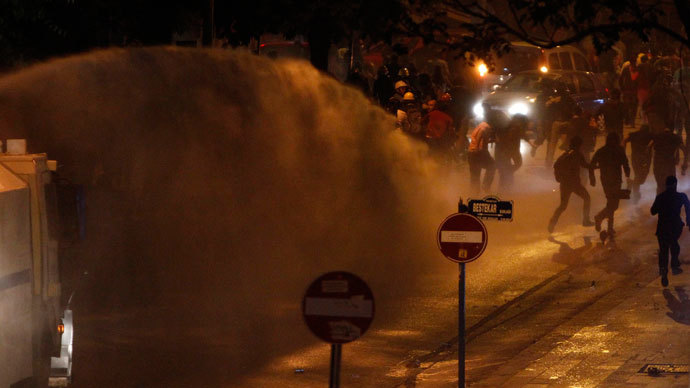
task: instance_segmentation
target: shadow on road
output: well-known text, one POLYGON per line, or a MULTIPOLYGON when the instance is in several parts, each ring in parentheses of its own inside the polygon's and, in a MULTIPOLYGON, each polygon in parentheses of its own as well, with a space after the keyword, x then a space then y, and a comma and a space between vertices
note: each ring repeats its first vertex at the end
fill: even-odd
POLYGON ((690 325, 690 301, 684 287, 675 287, 675 291, 678 297, 674 296, 672 292, 668 289, 663 289, 663 294, 667 302, 667 305, 670 311, 666 314, 675 321, 686 325, 690 325))
POLYGON ((568 243, 558 240, 552 236, 549 236, 548 241, 559 245, 559 251, 552 256, 552 261, 568 265, 575 265, 581 263, 583 260, 583 254, 592 247, 591 237, 587 236, 583 236, 584 245, 575 249, 571 248, 568 243))
POLYGON ((636 270, 640 264, 638 259, 632 257, 625 252, 614 240, 606 244, 606 249, 600 252, 595 261, 595 265, 608 273, 615 273, 623 275, 630 274, 636 270))

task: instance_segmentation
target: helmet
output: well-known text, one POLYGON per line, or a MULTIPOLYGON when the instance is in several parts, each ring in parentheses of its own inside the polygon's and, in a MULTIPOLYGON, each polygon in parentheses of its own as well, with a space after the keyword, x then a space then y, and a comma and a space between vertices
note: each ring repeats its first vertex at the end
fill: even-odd
POLYGON ((406 92, 403 97, 403 101, 414 101, 415 99, 415 97, 413 93, 411 92, 406 92))
POLYGON ((395 84, 395 89, 397 89, 403 87, 408 87, 408 84, 404 81, 400 80, 402 81, 397 81, 395 84))
POLYGON ((445 103, 450 102, 452 101, 452 97, 449 93, 445 93, 441 95, 439 99, 440 102, 444 102, 445 103))
POLYGON ((408 68, 404 67, 400 69, 398 73, 398 76, 403 77, 408 77, 410 76, 410 72, 409 72, 408 68))

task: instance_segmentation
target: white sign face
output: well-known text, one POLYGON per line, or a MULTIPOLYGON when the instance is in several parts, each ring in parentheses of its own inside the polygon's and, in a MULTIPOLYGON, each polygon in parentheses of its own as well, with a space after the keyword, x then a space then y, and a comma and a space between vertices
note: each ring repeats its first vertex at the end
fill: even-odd
POLYGON ((480 231, 441 231, 441 242, 454 243, 483 243, 483 233, 480 231))
POLYGON ((373 300, 364 300, 362 295, 358 296, 354 296, 350 299, 336 298, 321 298, 307 297, 305 302, 304 315, 310 315, 340 317, 347 317, 370 318, 373 316, 373 300))

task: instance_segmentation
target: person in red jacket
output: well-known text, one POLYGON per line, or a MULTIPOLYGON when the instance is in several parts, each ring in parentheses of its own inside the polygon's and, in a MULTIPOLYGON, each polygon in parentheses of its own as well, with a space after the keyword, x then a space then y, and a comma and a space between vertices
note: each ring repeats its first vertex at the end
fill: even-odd
POLYGON ((426 114, 422 121, 425 125, 426 131, 425 137, 432 153, 447 158, 449 155, 449 151, 452 145, 454 138, 455 131, 454 124, 452 117, 444 111, 449 105, 451 99, 450 94, 446 93, 440 97, 438 104, 435 104, 430 112, 426 114))

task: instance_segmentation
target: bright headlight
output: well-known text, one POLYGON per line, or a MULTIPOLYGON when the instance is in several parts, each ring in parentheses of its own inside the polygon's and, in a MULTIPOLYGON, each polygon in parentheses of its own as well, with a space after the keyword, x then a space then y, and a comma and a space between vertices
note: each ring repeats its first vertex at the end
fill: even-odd
POLYGON ((516 114, 527 115, 529 111, 529 107, 524 103, 520 102, 512 104, 509 108, 508 112, 511 116, 516 115, 516 114))
POLYGON ((484 114, 484 109, 481 102, 479 102, 474 105, 472 110, 476 118, 483 118, 484 114))

